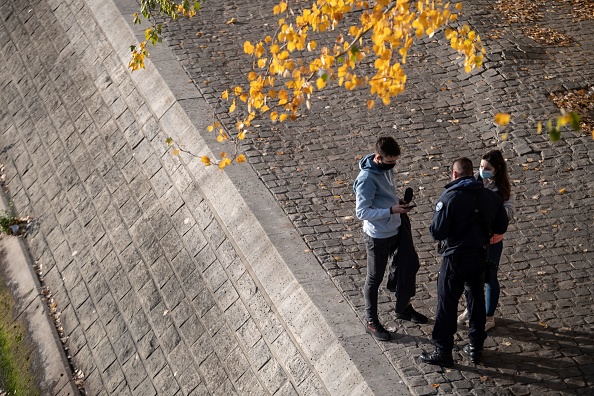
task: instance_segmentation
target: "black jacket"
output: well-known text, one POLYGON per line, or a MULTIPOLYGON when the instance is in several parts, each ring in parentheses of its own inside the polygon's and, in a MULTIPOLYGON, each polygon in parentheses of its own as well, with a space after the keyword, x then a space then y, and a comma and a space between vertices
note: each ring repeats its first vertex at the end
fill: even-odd
POLYGON ((446 190, 442 193, 435 208, 433 221, 430 227, 430 233, 435 240, 445 241, 445 249, 441 255, 446 256, 456 253, 471 253, 485 248, 489 245, 490 234, 503 234, 507 230, 508 220, 501 198, 498 194, 484 187, 482 182, 477 181, 474 177, 469 176, 457 179, 445 186, 446 190))
POLYGON ((400 214, 401 222, 398 235, 399 239, 399 245, 395 257, 390 266, 386 288, 389 290, 396 293, 396 312, 403 312, 407 307, 411 298, 415 295, 416 283, 416 275, 420 267, 419 258, 414 246, 411 223, 408 214, 400 214))

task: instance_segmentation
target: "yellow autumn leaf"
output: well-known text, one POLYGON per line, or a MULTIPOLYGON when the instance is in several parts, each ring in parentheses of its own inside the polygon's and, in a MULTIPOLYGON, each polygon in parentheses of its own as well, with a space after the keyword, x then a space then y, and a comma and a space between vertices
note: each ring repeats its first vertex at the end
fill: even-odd
POLYGON ((273 9, 274 15, 277 15, 287 10, 287 3, 283 1, 282 0, 279 4, 274 6, 273 9))
POLYGON ((326 84, 326 81, 321 77, 319 77, 316 81, 316 87, 320 90, 324 88, 326 84))
POLYGON ((560 195, 561 194, 565 194, 566 192, 566 188, 563 188, 559 190, 560 195))
POLYGON ((229 109, 229 113, 233 113, 235 111, 236 107, 236 103, 235 99, 234 99, 229 109))
POLYGON ((284 113, 280 115, 279 120, 281 122, 285 121, 288 117, 288 114, 284 113))
POLYGON ((218 135, 216 139, 218 143, 220 143, 225 140, 223 135, 218 135))
MULTIPOLYGON (((567 125, 571 120, 571 118, 570 114, 565 114, 565 115, 557 117, 557 123, 558 127, 560 127, 567 125)), ((560 128, 556 128, 558 129, 560 128)))
POLYGON ((548 328, 548 324, 545 322, 541 321, 540 323, 539 321, 539 325, 543 327, 544 328, 548 328))
POLYGON ((540 134, 542 133, 542 129, 543 127, 542 122, 538 122, 537 127, 537 134, 541 135, 540 134))
POLYGON ((226 100, 228 100, 229 95, 229 91, 227 90, 225 90, 221 95, 222 98, 226 100))
POLYGON ((223 158, 227 157, 227 153, 223 151, 224 152, 220 152, 220 154, 219 154, 221 158, 223 158))
POLYGON ((220 168, 218 169, 223 169, 224 167, 229 165, 231 164, 231 160, 229 158, 225 158, 220 161, 218 167, 220 168))
POLYGON ((241 131, 238 135, 238 139, 240 140, 244 140, 246 136, 246 131, 244 130, 245 131, 241 131))
POLYGON ((178 149, 174 149, 173 151, 172 149, 172 153, 174 156, 178 156, 180 152, 180 150, 178 149))
POLYGON ((280 46, 278 44, 274 44, 272 45, 271 45, 269 50, 271 54, 275 55, 279 53, 280 51, 280 46))
POLYGON ((209 125, 207 128, 208 132, 212 132, 214 129, 214 125, 209 125))
POLYGON ((244 154, 241 154, 237 156, 236 161, 236 162, 241 163, 245 162, 246 160, 246 158, 244 154))
POLYGON ((264 55, 265 51, 265 50, 264 46, 262 42, 260 42, 256 45, 255 50, 255 55, 259 58, 260 58, 264 55))
POLYGON ((206 166, 210 166, 211 165, 210 158, 207 156, 202 156, 201 158, 201 162, 206 166))
POLYGON ((463 7, 462 3, 457 3, 455 7, 457 10, 461 10, 463 7))
POLYGON ((372 100, 368 100, 367 103, 367 107, 368 109, 372 109, 374 106, 374 101, 372 100))
POLYGON ((244 44, 244 52, 247 54, 251 55, 253 54, 255 49, 254 45, 252 45, 249 41, 245 41, 244 44))
POLYGON ((494 122, 499 125, 501 126, 505 126, 509 123, 510 119, 511 118, 509 114, 505 113, 497 113, 494 117, 494 122))

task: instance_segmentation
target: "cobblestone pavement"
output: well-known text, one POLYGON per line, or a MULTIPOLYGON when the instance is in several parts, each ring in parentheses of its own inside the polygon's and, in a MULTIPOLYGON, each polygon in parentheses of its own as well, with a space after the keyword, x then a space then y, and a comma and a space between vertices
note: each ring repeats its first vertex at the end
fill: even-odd
MULTIPOLYGON (((73 361, 85 372, 88 394, 343 394, 324 387, 324 377, 343 378, 344 372, 322 373, 308 358, 309 338, 299 338, 282 315, 287 306, 275 306, 241 253, 204 187, 195 181, 204 171, 195 164, 180 164, 164 147, 168 123, 175 123, 178 113, 154 111, 170 99, 161 92, 145 101, 117 56, 126 50, 112 48, 96 22, 108 1, 52 0, 36 2, 0 0, 0 160, 6 167, 7 189, 19 213, 31 215, 37 220, 27 244, 59 303, 73 361)), ((351 190, 358 157, 370 151, 377 135, 390 132, 405 148, 398 166, 399 187, 413 186, 418 207, 412 219, 422 263, 414 305, 420 310, 434 316, 438 259, 428 231, 433 205, 448 177, 447 169, 452 159, 463 154, 475 159, 491 147, 501 147, 509 161, 516 198, 517 219, 508 232, 501 269, 502 294, 496 328, 490 332, 483 364, 475 366, 457 352, 457 367, 445 371, 418 363, 419 352, 430 347, 431 324, 418 326, 396 321, 390 294, 381 295, 381 316, 395 332, 395 341, 379 346, 394 368, 390 380, 400 377, 412 394, 466 394, 539 395, 591 393, 594 381, 592 227, 594 141, 585 133, 564 132, 564 140, 554 144, 535 134, 536 122, 557 110, 545 96, 549 92, 594 85, 592 21, 573 22, 569 3, 550 0, 542 8, 541 26, 550 26, 570 35, 578 45, 566 47, 539 46, 493 11, 494 1, 465 1, 466 17, 485 39, 489 60, 481 71, 465 76, 455 55, 439 40, 427 40, 409 56, 407 91, 388 107, 365 108, 366 91, 347 93, 332 88, 317 97, 307 118, 282 126, 263 123, 246 149, 252 166, 350 306, 361 316, 365 270, 360 225, 354 218, 354 197, 351 190), (494 112, 512 112, 509 140, 503 142, 491 123, 494 112)), ((167 25, 166 40, 203 96, 214 106, 221 91, 242 80, 248 66, 242 53, 243 39, 260 39, 273 30, 272 2, 225 1, 208 2, 196 18, 167 25)), ((232 123, 222 108, 218 113, 224 122, 232 123)), ((464 344, 464 328, 459 328, 460 345, 464 344)))
MULTIPOLYGON (((502 292, 495 327, 487 341, 484 364, 474 366, 458 352, 456 368, 444 371, 418 363, 420 351, 430 349, 431 323, 420 326, 397 322, 393 310, 393 296, 384 292, 380 297, 381 318, 397 333, 394 342, 380 345, 413 394, 494 394, 527 395, 591 393, 594 386, 593 330, 594 316, 593 260, 594 142, 588 132, 564 132, 562 141, 555 143, 536 133, 536 123, 559 111, 546 94, 576 88, 590 89, 594 84, 594 20, 573 21, 571 2, 548 0, 539 9, 542 19, 530 24, 511 24, 494 9, 495 1, 465 1, 464 19, 477 29, 485 41, 488 59, 483 69, 466 76, 458 58, 441 38, 426 40, 409 55, 407 90, 387 107, 377 106, 370 111, 363 105, 368 97, 365 90, 350 92, 330 88, 314 98, 308 117, 285 125, 262 123, 245 148, 251 163, 339 289, 362 319, 365 258, 359 222, 353 219, 355 199, 351 189, 360 156, 372 151, 376 136, 391 133, 405 150, 397 166, 400 192, 408 185, 414 188, 418 208, 411 218, 422 263, 417 279, 417 294, 413 304, 421 311, 434 317, 436 300, 436 280, 439 260, 428 232, 433 206, 449 176, 448 167, 455 156, 469 156, 476 162, 488 150, 499 146, 507 159, 515 193, 516 220, 507 234, 500 273, 502 292), (537 24, 569 35, 574 43, 567 47, 541 45, 521 33, 520 29, 537 24), (496 112, 512 113, 508 139, 504 142, 491 120, 496 112)), ((250 66, 242 54, 243 40, 259 41, 275 30, 271 1, 236 0, 208 3, 195 19, 166 24, 166 41, 213 107, 222 91, 244 81, 250 66)), ((235 122, 221 109, 217 115, 232 129, 235 122)), ((467 335, 461 326, 457 338, 462 346, 467 335)))

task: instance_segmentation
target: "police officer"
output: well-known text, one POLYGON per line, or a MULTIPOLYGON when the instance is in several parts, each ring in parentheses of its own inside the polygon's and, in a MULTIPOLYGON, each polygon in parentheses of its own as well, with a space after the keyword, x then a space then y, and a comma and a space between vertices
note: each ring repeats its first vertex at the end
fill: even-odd
POLYGON ((420 357, 423 362, 448 367, 453 367, 452 351, 457 324, 456 320, 458 303, 466 285, 468 292, 469 330, 468 334, 470 343, 463 348, 475 364, 480 361, 486 334, 485 330, 484 273, 486 269, 486 255, 491 233, 502 234, 507 230, 508 221, 502 201, 498 194, 485 188, 483 184, 473 177, 473 165, 469 158, 460 158, 455 160, 452 166, 452 180, 446 187, 435 207, 433 222, 430 227, 430 233, 435 240, 440 241, 442 262, 438 278, 438 303, 432 338, 435 349, 432 353, 423 353, 420 357))

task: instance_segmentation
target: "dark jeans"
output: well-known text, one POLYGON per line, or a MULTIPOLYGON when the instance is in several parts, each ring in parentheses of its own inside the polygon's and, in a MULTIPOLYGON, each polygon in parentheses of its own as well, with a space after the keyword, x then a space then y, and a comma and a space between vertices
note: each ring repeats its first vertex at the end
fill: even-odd
POLYGON ((489 260, 496 265, 489 272, 486 284, 485 283, 486 303, 486 316, 493 316, 497 307, 500 294, 500 285, 497 276, 499 264, 503 248, 503 241, 490 245, 489 250, 489 260))
POLYGON ((438 278, 438 302, 435 323, 432 335, 433 342, 440 349, 446 352, 451 352, 454 344, 454 335, 457 329, 457 318, 458 302, 466 287, 467 306, 469 314, 469 337, 471 344, 481 348, 486 337, 485 326, 486 322, 483 274, 485 267, 484 259, 480 254, 462 255, 455 254, 443 258, 438 278))
POLYGON ((378 290, 384 276, 386 267, 389 260, 393 260, 399 244, 399 239, 398 235, 387 238, 373 238, 364 233, 364 238, 367 254, 367 272, 364 290, 366 319, 369 321, 378 321, 377 305, 378 299, 378 290))

